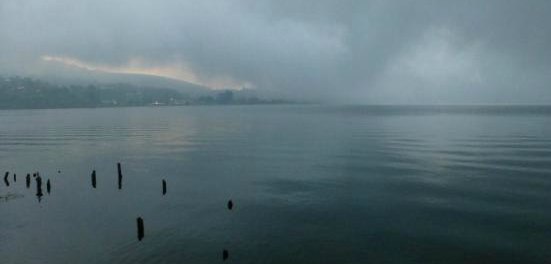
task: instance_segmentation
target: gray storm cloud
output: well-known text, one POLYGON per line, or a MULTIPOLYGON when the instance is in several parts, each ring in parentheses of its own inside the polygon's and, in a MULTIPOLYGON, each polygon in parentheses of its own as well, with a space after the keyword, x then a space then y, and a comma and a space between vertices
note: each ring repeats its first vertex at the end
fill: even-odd
POLYGON ((39 71, 44 57, 68 58, 87 65, 101 65, 104 69, 125 68, 138 60, 141 68, 169 69, 175 67, 190 74, 180 74, 206 84, 228 79, 235 83, 286 96, 334 102, 423 104, 428 103, 550 103, 551 62, 551 1, 516 1, 498 0, 476 1, 382 1, 361 0, 335 1, 314 0, 296 1, 285 0, 271 1, 175 1, 40 0, 0 0, 0 72, 24 74, 39 71))

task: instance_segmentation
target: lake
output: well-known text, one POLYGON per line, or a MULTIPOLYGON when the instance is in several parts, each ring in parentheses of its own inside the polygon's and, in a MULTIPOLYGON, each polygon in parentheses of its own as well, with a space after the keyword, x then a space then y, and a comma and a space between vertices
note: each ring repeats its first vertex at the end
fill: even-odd
POLYGON ((228 263, 551 263, 551 107, 527 106, 350 106, 284 105, 278 106, 208 106, 0 111, 0 172, 9 171, 8 186, 0 180, 0 263, 223 263, 222 250, 228 250, 228 263), (34 177, 28 190, 25 185, 25 175, 37 171, 43 180, 44 194, 39 201, 34 177), (136 217, 143 217, 146 237, 137 241, 136 217), (122 164, 122 189, 117 188, 117 162, 122 164), (92 170, 97 172, 97 187, 91 188, 92 170), (167 194, 162 195, 162 179, 167 181, 167 194), (49 178, 52 192, 46 194, 45 183, 49 178), (230 198, 235 206, 230 212, 226 206, 230 198))

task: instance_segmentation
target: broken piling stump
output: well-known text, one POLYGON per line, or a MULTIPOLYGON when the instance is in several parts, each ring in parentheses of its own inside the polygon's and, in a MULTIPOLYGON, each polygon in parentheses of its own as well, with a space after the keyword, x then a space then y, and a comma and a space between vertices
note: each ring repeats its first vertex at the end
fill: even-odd
POLYGON ((144 235, 144 223, 142 218, 140 217, 138 217, 137 220, 137 226, 138 240, 141 241, 143 239, 144 235))
POLYGON ((13 177, 13 181, 16 182, 17 180, 17 175, 14 173, 13 177))
POLYGON ((229 258, 229 254, 228 250, 224 249, 222 253, 222 256, 224 261, 228 259, 229 258))
POLYGON ((96 188, 96 172, 94 169, 91 175, 91 183, 93 188, 96 188))
POLYGON ((162 182, 162 194, 165 195, 167 191, 166 181, 163 179, 162 182))
POLYGON ((41 200, 42 195, 43 197, 42 186, 42 179, 38 174, 36 178, 36 183, 37 187, 36 196, 38 197, 39 203, 41 200))
POLYGON ((121 163, 117 163, 118 175, 118 188, 119 190, 122 189, 122 176, 121 163))
POLYGON ((228 209, 231 210, 233 209, 234 205, 232 200, 229 200, 227 204, 228 209))
POLYGON ((51 188, 50 180, 48 178, 46 185, 47 193, 50 194, 51 188))
POLYGON ((9 172, 5 172, 4 181, 5 185, 9 187, 10 184, 8 180, 9 172))
POLYGON ((29 172, 26 176, 26 187, 27 189, 30 188, 30 179, 31 181, 30 176, 30 175, 29 172))

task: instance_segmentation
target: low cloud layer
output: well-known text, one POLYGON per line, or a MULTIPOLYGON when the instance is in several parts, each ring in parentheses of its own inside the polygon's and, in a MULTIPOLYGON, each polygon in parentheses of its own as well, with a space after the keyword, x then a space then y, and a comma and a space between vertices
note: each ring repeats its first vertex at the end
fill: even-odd
POLYGON ((33 74, 44 70, 45 64, 71 62, 89 70, 115 69, 120 72, 130 71, 171 77, 218 88, 226 86, 232 88, 249 87, 284 96, 343 103, 459 104, 480 103, 530 103, 539 104, 551 102, 551 25, 551 2, 494 0, 480 1, 420 1, 346 0, 342 1, 314 0, 295 1, 287 0, 190 1, 168 0, 153 1, 63 0, 0 0, 0 73, 33 74))

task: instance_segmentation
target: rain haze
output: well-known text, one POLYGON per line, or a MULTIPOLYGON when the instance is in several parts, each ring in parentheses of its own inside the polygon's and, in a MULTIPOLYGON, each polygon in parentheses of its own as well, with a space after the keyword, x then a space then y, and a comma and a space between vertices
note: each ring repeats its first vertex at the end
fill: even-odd
POLYGON ((384 104, 543 104, 550 103, 551 43, 551 3, 544 1, 345 1, 110 1, 103 0, 85 1, 56 0, 35 1, 2 0, 0 7, 0 65, 2 72, 23 75, 61 75, 72 68, 100 71, 148 74, 183 80, 217 89, 226 88, 236 89, 251 88, 287 97, 309 99, 326 102, 384 104))

